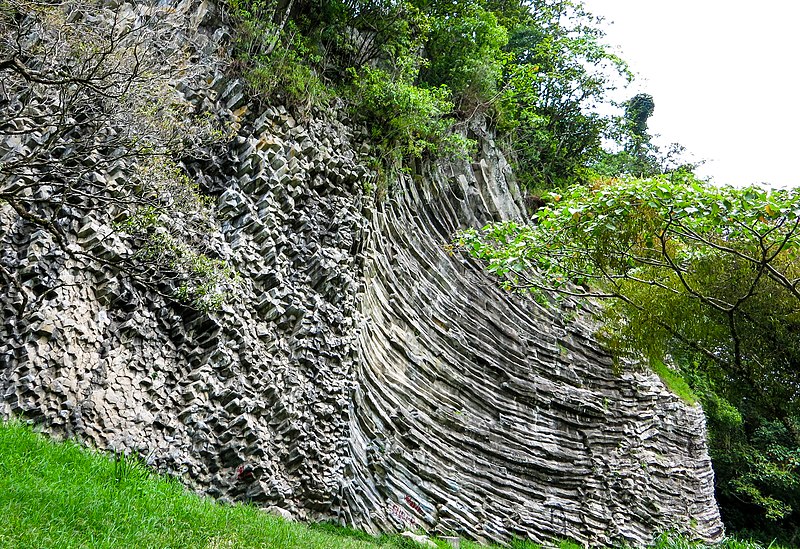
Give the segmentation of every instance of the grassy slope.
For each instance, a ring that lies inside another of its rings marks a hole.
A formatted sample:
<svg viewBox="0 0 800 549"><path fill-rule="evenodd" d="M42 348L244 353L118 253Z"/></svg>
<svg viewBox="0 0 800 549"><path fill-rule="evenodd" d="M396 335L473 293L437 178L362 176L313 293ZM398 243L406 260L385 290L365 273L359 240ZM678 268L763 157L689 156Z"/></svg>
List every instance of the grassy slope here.
<svg viewBox="0 0 800 549"><path fill-rule="evenodd" d="M396 548L410 545L398 537L373 538L362 532L288 522L250 506L225 506L189 493L177 482L152 475L143 467L130 461L114 459L88 450L70 442L54 444L20 423L0 424L0 547L5 548L133 548L185 549L190 548L225 549L247 548L358 549ZM473 544L465 544L471 549L479 546Z"/></svg>
<svg viewBox="0 0 800 549"><path fill-rule="evenodd" d="M72 443L53 444L19 424L11 424L0 429L0 547L61 548L85 547L190 548L289 548L294 547L372 549L376 544L336 536L295 523L290 523L247 506L224 506L188 493L176 482L148 475L140 466L94 454Z"/></svg>
<svg viewBox="0 0 800 549"><path fill-rule="evenodd" d="M333 527L315 527L286 521L248 506L225 506L189 493L177 482L152 475L143 467L127 460L117 460L90 451L70 442L54 444L21 423L0 424L0 548L130 548L283 549L365 549L413 547L399 537L372 538L361 532ZM686 542L664 540L656 547L677 549L692 546ZM732 549L759 547L729 540L726 546ZM532 549L537 546L526 543L516 543L518 549ZM462 541L462 549L475 549L481 546ZM561 548L578 547L563 542Z"/></svg>

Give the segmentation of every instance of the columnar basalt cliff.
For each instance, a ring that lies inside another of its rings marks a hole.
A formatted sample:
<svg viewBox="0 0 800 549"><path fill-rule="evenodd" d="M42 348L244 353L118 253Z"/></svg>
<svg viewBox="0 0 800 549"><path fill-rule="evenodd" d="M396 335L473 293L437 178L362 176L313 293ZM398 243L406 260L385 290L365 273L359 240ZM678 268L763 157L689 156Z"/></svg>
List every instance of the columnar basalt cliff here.
<svg viewBox="0 0 800 549"><path fill-rule="evenodd" d="M70 219L67 248L0 203L0 244L4 269L18 273L28 301L21 313L20 289L8 285L3 290L0 336L1 415L31 418L55 435L74 436L99 448L138 453L159 470L179 476L198 491L229 500L250 500L304 520L333 519L372 531L415 529L503 542L515 535L541 541L563 536L596 546L619 539L641 544L667 529L714 541L722 536L701 410L672 395L655 376L644 371L614 371L611 358L593 341L591 326L574 311L544 309L529 298L504 292L478 265L447 248L453 230L525 214L512 174L490 133L474 125L481 149L471 161L419 162L411 176L396 180L380 201L362 191L374 176L366 168L366 133L329 112L298 121L281 107L258 108L247 102L240 83L213 68L202 87L184 90L187 96L231 120L238 131L223 155L185 167L215 198L220 224L212 244L242 276L239 295L219 313L197 313L138 285L107 265L68 251L78 249L113 258L102 224L90 218ZM183 2L175 13L200 26L210 56L222 34L206 2Z"/></svg>
<svg viewBox="0 0 800 549"><path fill-rule="evenodd" d="M575 311L548 311L529 300L503 291L476 264L448 251L448 237L464 224L473 225L510 215L521 216L508 186L513 186L508 168L488 137L482 138L482 152L472 165L437 167L424 171L425 190L409 185L372 216L364 275L367 287L360 301L365 323L359 340L358 381L350 415L351 473L344 476L349 522L379 530L407 524L463 533L475 538L508 539L513 535L541 540L566 536L595 545L622 538L645 544L656 530L688 531L710 540L722 533L712 496L713 478L705 448L702 412L669 393L655 376L639 372L615 373L611 358L591 339L592 328L578 320L568 320Z"/></svg>

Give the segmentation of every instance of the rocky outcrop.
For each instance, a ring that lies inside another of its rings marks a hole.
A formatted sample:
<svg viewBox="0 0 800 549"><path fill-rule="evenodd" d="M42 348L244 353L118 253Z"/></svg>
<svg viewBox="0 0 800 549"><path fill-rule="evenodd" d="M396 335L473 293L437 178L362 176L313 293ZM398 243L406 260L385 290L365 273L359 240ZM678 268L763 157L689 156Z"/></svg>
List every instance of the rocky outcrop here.
<svg viewBox="0 0 800 549"><path fill-rule="evenodd" d="M375 530L420 526L480 539L505 540L515 536L541 541L566 536L595 546L619 539L647 544L655 531L677 530L707 539L717 539L722 531L713 498L713 477L705 446L703 416L699 407L689 407L668 391L654 375L639 371L616 372L610 358L591 337L592 329L576 310L547 310L531 300L501 290L476 264L450 252L447 245L454 230L521 214L512 195L513 181L509 169L487 135L482 137L483 151L471 166L428 166L422 190L411 183L373 215L368 238L361 309L365 319L359 341L358 380L350 416L350 451L352 458L344 483L346 521Z"/></svg>
<svg viewBox="0 0 800 549"><path fill-rule="evenodd" d="M242 276L239 294L221 313L200 314L135 284L104 264L70 254L46 232L36 230L9 207L0 204L0 243L3 268L20 273L28 308L19 316L19 290L8 286L1 296L0 389L2 414L32 418L51 433L77 437L99 448L135 452L162 471L178 476L197 490L220 498L250 500L304 519L335 519L373 531L414 528L487 540L569 537L594 546L621 539L641 544L667 528L712 541L722 536L701 409L681 403L654 375L634 370L617 372L592 337L591 325L576 311L544 309L531 299L505 292L474 262L452 252L447 245L453 230L491 220L524 216L511 171L488 134L475 127L482 149L471 162L421 163L379 202L362 191L373 176L364 166L362 134L332 113L299 122L280 107L256 111L244 101L240 84L215 71L193 97L235 121L239 130L224 156L186 166L195 179L215 194L220 225L212 244ZM103 228L93 219L70 219L69 244L96 255L104 252ZM196 5L187 2L194 22L209 24Z"/></svg>

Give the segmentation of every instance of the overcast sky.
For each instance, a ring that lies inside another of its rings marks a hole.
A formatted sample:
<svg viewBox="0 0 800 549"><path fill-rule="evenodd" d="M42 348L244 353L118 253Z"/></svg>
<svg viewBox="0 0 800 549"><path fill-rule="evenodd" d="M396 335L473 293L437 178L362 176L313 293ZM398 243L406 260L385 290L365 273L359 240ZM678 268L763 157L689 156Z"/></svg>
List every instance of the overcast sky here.
<svg viewBox="0 0 800 549"><path fill-rule="evenodd" d="M649 93L655 98L655 112L649 123L651 133L662 134L661 142L680 142L699 159L707 159L700 175L712 176L715 182L742 185L754 182L767 182L777 186L800 185L800 13L800 0L762 0L757 2L709 0L583 0L589 12L606 17L607 44L615 46L637 75L637 81L627 95L631 96L640 91Z"/></svg>

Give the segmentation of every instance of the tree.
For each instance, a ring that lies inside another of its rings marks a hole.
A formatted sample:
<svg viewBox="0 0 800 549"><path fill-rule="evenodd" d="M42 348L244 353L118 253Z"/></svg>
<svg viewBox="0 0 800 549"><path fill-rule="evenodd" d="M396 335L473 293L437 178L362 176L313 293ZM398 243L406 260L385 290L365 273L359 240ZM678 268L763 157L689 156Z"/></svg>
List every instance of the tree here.
<svg viewBox="0 0 800 549"><path fill-rule="evenodd" d="M660 150L652 141L647 131L647 124L655 109L653 98L648 94L641 93L622 103L624 114L612 127L610 134L613 138L618 149L614 152L603 151L596 162L592 166L593 171L602 176L611 176L632 175L638 177L647 177L663 173Z"/></svg>
<svg viewBox="0 0 800 549"><path fill-rule="evenodd" d="M678 143L672 143L666 151L652 141L653 137L648 132L648 121L656 109L652 95L641 93L622 103L624 114L612 128L609 133L618 148L615 152L603 151L591 168L594 173L600 176L616 177L623 176L647 177L675 172L692 173L703 162L697 162L686 159L686 148Z"/></svg>
<svg viewBox="0 0 800 549"><path fill-rule="evenodd" d="M800 329L800 195L797 191L714 187L692 178L660 178L614 181L592 187L574 186L560 194L550 194L550 204L535 215L535 223L524 227L512 222L490 225L481 230L461 233L460 244L472 254L488 261L490 271L509 277L513 286L539 289L579 297L614 300L614 307L607 308L607 320L613 324L613 343L617 349L642 351L654 358L664 357L674 346L700 354L743 382L764 407L786 422L800 444L800 433L789 419L800 408L800 385L796 376L800 360L800 342L793 337Z"/></svg>
<svg viewBox="0 0 800 549"><path fill-rule="evenodd" d="M457 100L457 111L468 117L484 102L497 95L508 55L502 52L508 41L507 31L498 21L494 13L476 4L467 3L455 13L438 14L432 18L432 29L424 47L428 61L423 67L420 74L422 81L431 86L447 85ZM452 3L449 9L454 10L457 5Z"/></svg>
<svg viewBox="0 0 800 549"><path fill-rule="evenodd" d="M683 173L651 178L598 181L593 187L577 186L549 195L547 206L537 212L533 224L501 223L459 234L459 245L472 255L486 261L489 270L503 277L508 287L536 291L543 297L558 295L603 302L601 338L617 356L645 356L652 364L673 363L681 367L707 405L716 407L716 421L728 424L711 432L729 437L726 447L720 440L716 460L728 459L729 472L722 485L728 494L760 506L770 519L787 519L800 502L796 492L800 482L800 323L800 191L751 188L714 187ZM739 414L745 419L731 422L731 413ZM741 443L730 444L730 437L743 437Z"/></svg>
<svg viewBox="0 0 800 549"><path fill-rule="evenodd" d="M636 95L624 103L625 113L624 117L630 138L625 148L635 152L642 143L649 141L650 137L647 132L647 122L654 112L655 106L653 98L650 94L642 93Z"/></svg>
<svg viewBox="0 0 800 549"><path fill-rule="evenodd" d="M178 81L190 82L193 74L188 51L179 51L170 41L175 23L165 11L126 2L107 9L104 2L68 0L56 4L31 0L2 0L0 8L0 208L11 208L19 221L44 230L63 251L74 257L88 256L172 297L179 297L200 308L217 307L235 278L222 262L209 256L203 238L214 226L209 203L185 174L179 160L199 157L202 149L222 137L210 116L198 115L177 89ZM22 315L31 293L16 272L0 264L0 276L16 290ZM89 220L96 220L99 243L92 249L77 242L73 235Z"/></svg>
<svg viewBox="0 0 800 549"><path fill-rule="evenodd" d="M608 94L618 80L629 81L632 76L625 62L602 43L604 35L597 18L586 11L581 3L567 0L531 0L529 18L512 30L507 49L513 55L513 65L533 67L535 76L530 82L534 90L525 97L531 104L520 105L519 123L511 139L522 183L527 186L549 189L585 178L585 169L601 152L601 139L612 123L612 117L599 114L596 107L608 102Z"/></svg>
<svg viewBox="0 0 800 549"><path fill-rule="evenodd" d="M623 104L624 108L624 148L622 153L628 160L626 168L627 173L641 177L654 175L660 172L659 165L654 153L655 146L651 141L651 137L648 133L647 128L648 121L655 109L655 104L651 95L644 93L639 93Z"/></svg>

